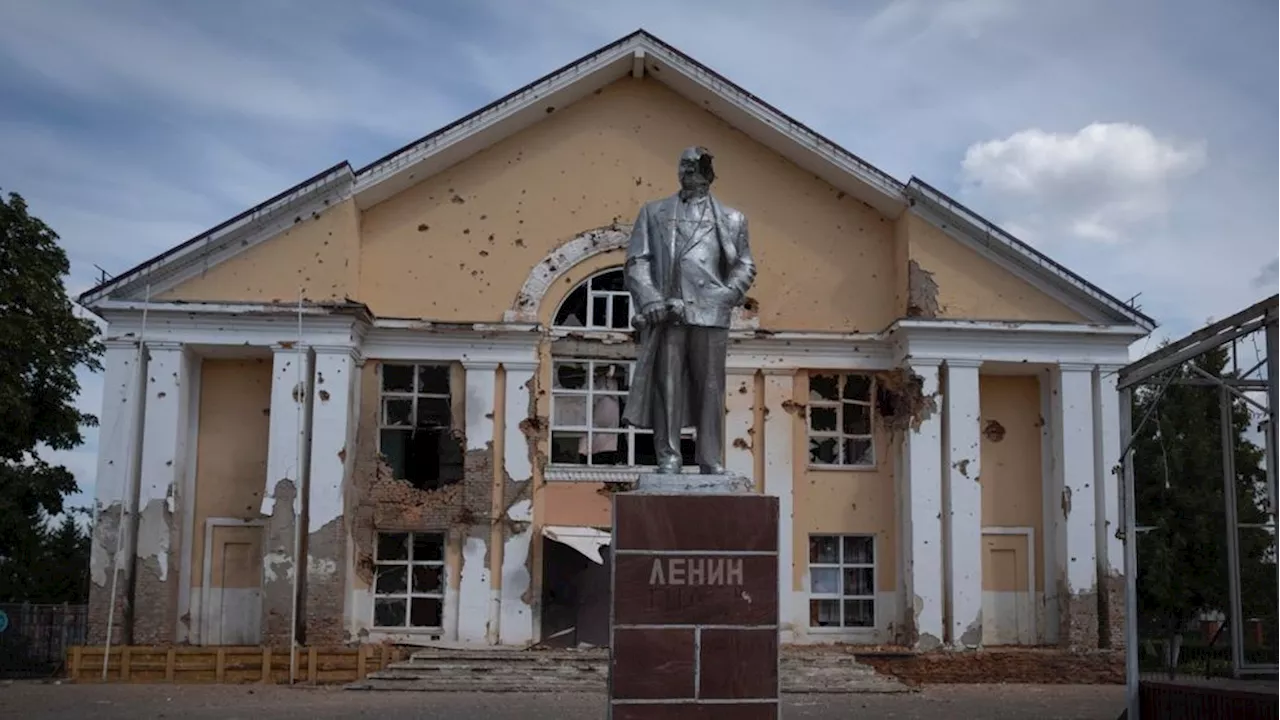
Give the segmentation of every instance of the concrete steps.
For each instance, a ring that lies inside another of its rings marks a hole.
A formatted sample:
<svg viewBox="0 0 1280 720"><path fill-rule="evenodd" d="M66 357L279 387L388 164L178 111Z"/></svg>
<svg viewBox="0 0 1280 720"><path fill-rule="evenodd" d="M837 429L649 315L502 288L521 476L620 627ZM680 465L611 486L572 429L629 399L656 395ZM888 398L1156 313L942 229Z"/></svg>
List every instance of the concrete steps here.
<svg viewBox="0 0 1280 720"><path fill-rule="evenodd" d="M347 688L355 690L443 692L606 692L608 672L608 652L604 649L531 650L488 648L469 650L447 649L426 649L414 653L409 660L394 664ZM884 693L909 692L909 688L893 678L880 675L850 654L835 652L788 652L785 648L781 659L782 689L784 693Z"/></svg>

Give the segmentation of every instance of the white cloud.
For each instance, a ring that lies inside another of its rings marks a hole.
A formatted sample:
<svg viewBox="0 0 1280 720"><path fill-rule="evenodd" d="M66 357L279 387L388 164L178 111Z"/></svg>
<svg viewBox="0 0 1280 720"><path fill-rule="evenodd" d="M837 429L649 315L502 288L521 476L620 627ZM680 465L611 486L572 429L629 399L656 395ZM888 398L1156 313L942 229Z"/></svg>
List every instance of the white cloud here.
<svg viewBox="0 0 1280 720"><path fill-rule="evenodd" d="M1126 123L1093 123L1073 133L1054 133L1034 128L1017 132L1006 138L976 143L968 148L961 163L966 192L981 197L987 205L1008 209L1021 225L1024 217L1041 216L1038 226L1049 221L1077 238L1108 243L1122 241L1137 224L1167 213L1175 181L1200 171L1207 161L1204 142L1187 143L1159 138L1147 127ZM1041 236L1046 228L1036 228L1033 233Z"/></svg>

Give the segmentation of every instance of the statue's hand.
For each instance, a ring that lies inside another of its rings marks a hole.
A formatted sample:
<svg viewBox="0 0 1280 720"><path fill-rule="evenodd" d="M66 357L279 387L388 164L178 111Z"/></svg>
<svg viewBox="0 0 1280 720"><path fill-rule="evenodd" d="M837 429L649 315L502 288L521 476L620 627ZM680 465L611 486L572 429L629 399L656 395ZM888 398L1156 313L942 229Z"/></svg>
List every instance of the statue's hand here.
<svg viewBox="0 0 1280 720"><path fill-rule="evenodd" d="M641 314L644 318L646 324L650 327L655 327L665 320L669 311L666 302L659 301L651 303L642 308Z"/></svg>
<svg viewBox="0 0 1280 720"><path fill-rule="evenodd" d="M684 317L685 307L684 301L680 299L670 299L666 301L667 318L682 321Z"/></svg>

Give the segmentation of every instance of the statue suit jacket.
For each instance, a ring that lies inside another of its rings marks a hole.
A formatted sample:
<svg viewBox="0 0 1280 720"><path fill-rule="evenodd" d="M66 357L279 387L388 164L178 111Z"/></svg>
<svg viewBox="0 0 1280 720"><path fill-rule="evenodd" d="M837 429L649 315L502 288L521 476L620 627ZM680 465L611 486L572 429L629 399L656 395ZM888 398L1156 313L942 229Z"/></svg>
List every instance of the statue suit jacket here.
<svg viewBox="0 0 1280 720"><path fill-rule="evenodd" d="M633 227L628 246L625 277L637 313L651 303L680 298L685 305L681 324L728 329L733 308L741 304L756 275L756 267L749 248L747 219L740 211L720 204L713 196L709 197L714 219L714 231L686 240L675 231L680 198L675 194L643 205ZM640 427L652 427L651 416L653 358L663 337L663 327L642 329L639 333L640 346L623 423ZM683 418L692 418L686 397Z"/></svg>

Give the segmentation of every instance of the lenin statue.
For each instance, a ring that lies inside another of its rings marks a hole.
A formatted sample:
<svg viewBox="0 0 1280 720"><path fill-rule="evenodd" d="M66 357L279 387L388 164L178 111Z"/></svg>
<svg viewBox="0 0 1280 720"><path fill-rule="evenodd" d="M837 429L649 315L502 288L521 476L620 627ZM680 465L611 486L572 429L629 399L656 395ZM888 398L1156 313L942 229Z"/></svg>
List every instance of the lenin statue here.
<svg viewBox="0 0 1280 720"><path fill-rule="evenodd" d="M749 249L747 218L739 211L721 204L708 192L715 177L711 153L701 146L684 150L678 165L679 193L644 204L637 217L629 240L625 268L626 285L637 313L633 321L638 333L639 351L622 424L653 430L659 474L681 473L680 433L684 427L696 427L696 461L702 474L723 474L726 351L732 309L742 304L757 272Z"/></svg>

